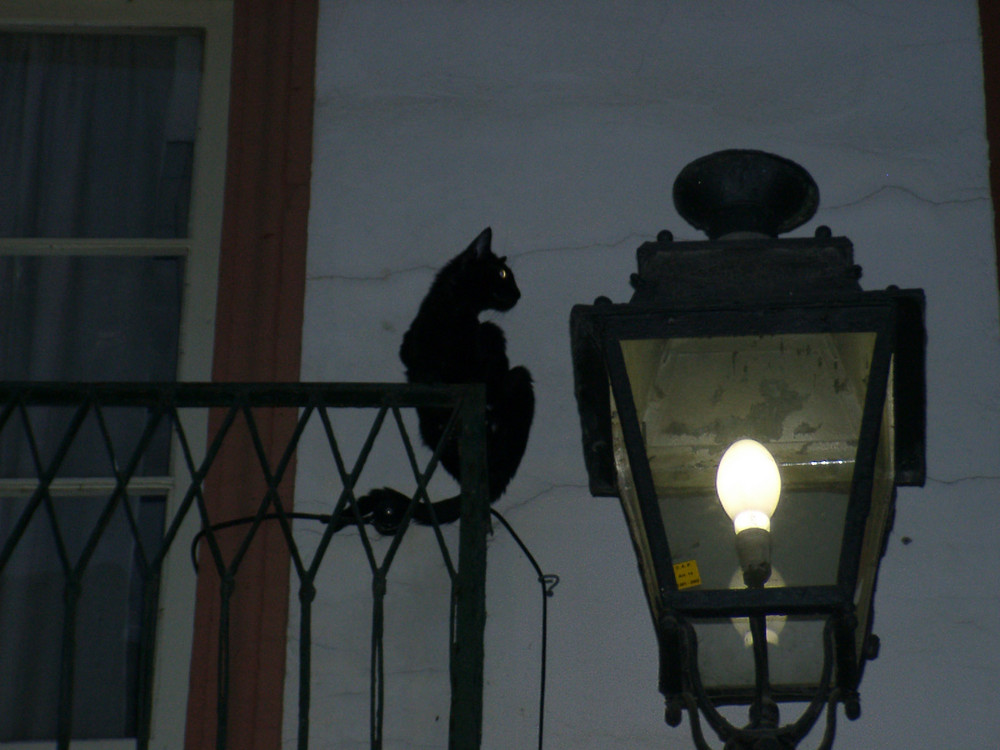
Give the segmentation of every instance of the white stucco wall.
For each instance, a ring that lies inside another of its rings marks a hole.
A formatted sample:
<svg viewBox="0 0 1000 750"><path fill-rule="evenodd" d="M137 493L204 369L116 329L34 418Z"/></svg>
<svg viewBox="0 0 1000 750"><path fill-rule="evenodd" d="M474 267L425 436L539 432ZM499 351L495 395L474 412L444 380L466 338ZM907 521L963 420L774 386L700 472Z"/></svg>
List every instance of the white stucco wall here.
<svg viewBox="0 0 1000 750"><path fill-rule="evenodd" d="M995 683L1000 671L999 529L1000 525L1000 353L976 3L972 0L723 2L469 1L321 2L315 140L302 379L310 381L403 381L398 345L436 269L491 224L496 252L508 255L524 295L518 307L502 318L512 363L525 363L534 374L539 407L521 471L497 506L515 526L546 571L562 577L550 606L547 750L691 748L687 719L678 730L664 725L656 672L656 644L618 502L588 495L572 386L568 325L570 306L603 295L626 302L636 246L669 228L678 239L701 239L675 212L669 195L676 172L698 156L724 148L759 148L791 158L809 170L821 189L816 217L792 236L809 236L820 223L853 240L865 287L922 286L928 295L928 485L900 491L896 526L883 566L875 609L882 654L865 672L860 721L839 720L837 747L995 747L1000 725ZM420 528L393 565L388 610L386 748L443 747L447 729L447 584L431 532ZM367 748L369 583L347 578L368 568L356 537L335 538L316 605L312 748ZM512 542L499 527L490 544L484 744L488 750L536 747L540 604L535 576ZM297 508L328 510L335 484L329 461L310 435L298 464ZM363 487L389 483L402 469L389 449ZM285 735L294 737L295 669L290 667ZM294 661L298 638L293 626L288 652Z"/></svg>

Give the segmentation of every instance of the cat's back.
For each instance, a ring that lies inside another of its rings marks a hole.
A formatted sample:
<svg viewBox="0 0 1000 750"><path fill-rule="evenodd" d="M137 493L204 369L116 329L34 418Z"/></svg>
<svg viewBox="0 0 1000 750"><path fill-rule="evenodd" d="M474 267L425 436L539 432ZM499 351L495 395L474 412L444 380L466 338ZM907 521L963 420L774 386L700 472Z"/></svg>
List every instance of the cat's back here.
<svg viewBox="0 0 1000 750"><path fill-rule="evenodd" d="M441 299L434 304L423 306L404 336L400 347L399 356L406 369L408 379L412 382L466 382L474 372L470 367L476 347L476 330L479 325L475 315L464 314Z"/></svg>
<svg viewBox="0 0 1000 750"><path fill-rule="evenodd" d="M487 227L464 251L453 258L437 274L401 344L400 357L407 370L407 378L412 382L474 382L484 377L477 364L485 358L494 362L503 352L483 352L484 345L504 348L503 335L485 340L479 335L483 326L478 320L479 313L487 309L506 311L512 307L521 296L505 258L496 256L491 249L491 230Z"/></svg>

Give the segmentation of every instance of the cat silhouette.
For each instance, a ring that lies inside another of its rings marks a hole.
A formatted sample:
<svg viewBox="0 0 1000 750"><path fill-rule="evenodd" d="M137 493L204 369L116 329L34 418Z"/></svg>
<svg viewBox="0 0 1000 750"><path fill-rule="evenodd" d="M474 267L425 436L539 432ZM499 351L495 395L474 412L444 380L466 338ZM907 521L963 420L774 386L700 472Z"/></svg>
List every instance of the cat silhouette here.
<svg viewBox="0 0 1000 750"><path fill-rule="evenodd" d="M503 330L495 323L478 319L485 310L509 311L522 296L505 258L492 253L492 231L488 226L460 253L446 264L437 274L401 344L399 353L409 383L441 384L478 383L485 384L487 461L490 503L501 496L518 469L525 450L534 413L534 393L531 375L524 366L510 367ZM359 507L382 534L395 533L411 499L393 488L380 488L359 499ZM417 410L421 439L433 451L443 436L452 410L424 407ZM439 463L457 480L461 474L457 429L443 447ZM439 523L453 522L460 516L460 495L434 503L433 518ZM432 514L426 504L416 504L412 518L419 523L432 523Z"/></svg>

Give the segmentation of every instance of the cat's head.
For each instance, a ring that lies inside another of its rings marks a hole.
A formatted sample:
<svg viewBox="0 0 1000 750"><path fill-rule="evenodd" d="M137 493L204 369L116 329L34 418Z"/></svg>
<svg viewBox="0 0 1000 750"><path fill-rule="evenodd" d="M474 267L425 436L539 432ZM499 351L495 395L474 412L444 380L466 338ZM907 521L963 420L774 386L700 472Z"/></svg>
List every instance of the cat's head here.
<svg viewBox="0 0 1000 750"><path fill-rule="evenodd" d="M496 256L491 249L492 228L487 227L469 246L460 257L462 261L464 282L474 288L481 309L510 310L517 302L521 296L513 274L506 262L506 256Z"/></svg>

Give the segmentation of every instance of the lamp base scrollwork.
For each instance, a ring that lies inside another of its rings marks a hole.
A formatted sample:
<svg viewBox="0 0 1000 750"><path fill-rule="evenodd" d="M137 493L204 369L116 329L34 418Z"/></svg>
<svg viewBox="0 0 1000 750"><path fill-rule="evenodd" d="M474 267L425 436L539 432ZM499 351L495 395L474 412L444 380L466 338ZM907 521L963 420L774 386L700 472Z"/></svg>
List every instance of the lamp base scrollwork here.
<svg viewBox="0 0 1000 750"><path fill-rule="evenodd" d="M779 726L777 720L777 707L765 691L757 696L750 707L751 723L744 727L733 726L716 708L703 685L697 666L697 638L692 625L680 619L670 618L679 635L684 673L684 690L666 695L665 722L672 727L680 726L686 709L691 726L691 733L697 750L717 750L706 740L702 725L703 718L723 743L721 750L795 750L799 744L813 729L825 707L826 719L822 737L814 750L830 750L835 736L837 708L838 703L844 703L846 715L853 720L861 713L856 691L842 689L832 684L834 657L833 634L835 617L830 617L823 631L824 660L821 677L816 692L800 716L794 722Z"/></svg>

